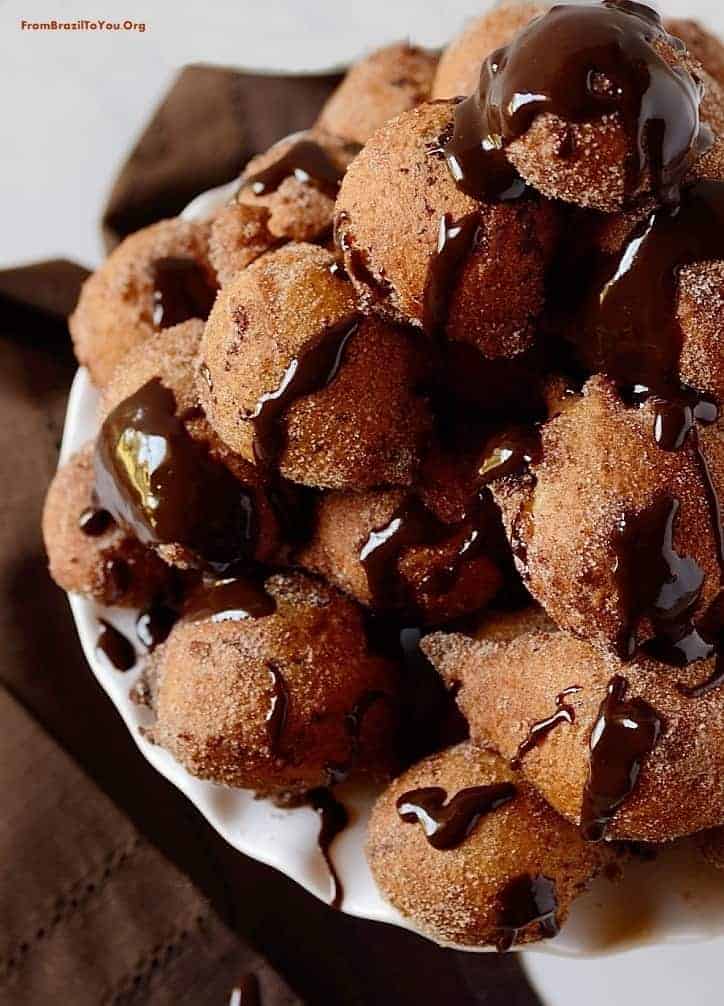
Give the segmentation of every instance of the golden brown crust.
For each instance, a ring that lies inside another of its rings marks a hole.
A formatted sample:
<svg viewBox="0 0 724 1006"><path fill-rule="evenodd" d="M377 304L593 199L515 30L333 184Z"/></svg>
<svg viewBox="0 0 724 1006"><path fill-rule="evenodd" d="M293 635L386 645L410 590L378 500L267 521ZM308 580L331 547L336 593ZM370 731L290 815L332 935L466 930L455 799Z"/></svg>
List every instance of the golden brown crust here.
<svg viewBox="0 0 724 1006"><path fill-rule="evenodd" d="M42 527L51 578L65 590L92 598L103 604L130 607L142 606L169 586L170 570L152 550L146 548L111 521L102 535L90 536L81 530L78 520L84 511L94 506L93 444L88 444L65 463L56 473L48 490L43 511Z"/></svg>
<svg viewBox="0 0 724 1006"><path fill-rule="evenodd" d="M574 723L562 723L549 732L542 743L523 756L520 770L560 814L577 823L588 773L590 733L612 675L621 673L629 683L627 697L641 697L663 718L663 732L651 754L646 757L634 789L615 814L608 831L609 838L656 842L666 841L724 822L724 702L718 689L696 699L683 694L677 684L695 685L711 674L713 661L696 664L687 669L673 669L645 659L626 664L563 632L534 629L510 641L439 634L425 638L423 648L448 685L461 681L458 703L469 722L473 741L492 743L506 759L514 758L531 725L553 714L557 695L574 684L581 689L565 699L575 712Z"/></svg>
<svg viewBox="0 0 724 1006"><path fill-rule="evenodd" d="M359 609L336 591L301 574L279 575L268 578L266 587L277 603L276 613L263 618L234 621L179 622L155 659L154 701L156 721L152 731L153 740L167 748L192 774L227 785L253 789L260 793L300 791L328 782L327 766L346 764L351 757L353 741L345 718L369 691L380 691L393 699L397 685L391 664L369 653ZM363 719L360 739L361 753L353 769L377 772L390 766L393 702L382 698L372 704ZM288 695L286 722L275 743L268 719L274 695L270 667L282 676Z"/></svg>
<svg viewBox="0 0 724 1006"><path fill-rule="evenodd" d="M431 424L428 408L418 390L428 368L414 335L371 318L362 318L348 341L341 366L331 384L290 404L283 419L287 441L279 460L280 473L293 481L326 488L360 489L379 484L409 484L417 467ZM252 412L263 395L277 390L289 365L316 336L354 316L356 309L353 287L330 272L334 256L317 246L288 245L256 261L221 292L206 328L199 358L208 370L208 380L199 379L199 392L211 423L230 448L253 461L254 425L241 417Z"/></svg>
<svg viewBox="0 0 724 1006"><path fill-rule="evenodd" d="M492 487L510 537L523 543L518 552L530 591L558 625L609 650L622 635L628 619L615 572L617 561L614 537L623 518L640 513L662 495L673 496L680 502L674 529L674 547L678 554L694 558L706 575L699 608L701 612L718 591L719 571L710 515L700 466L690 442L678 452L665 452L656 445L653 435L654 416L651 404L638 409L627 408L605 377L593 377L585 386L581 397L570 401L567 409L542 427L542 461L531 466L532 477L498 482ZM704 431L702 445L713 466L717 466L721 440ZM639 643L652 635L651 624L644 618L636 630Z"/></svg>
<svg viewBox="0 0 724 1006"><path fill-rule="evenodd" d="M327 132L361 145L381 126L390 119L428 100L438 58L431 52L401 41L376 50L352 66L341 83L326 102L317 121L317 126Z"/></svg>
<svg viewBox="0 0 724 1006"><path fill-rule="evenodd" d="M80 363L88 368L94 383L101 387L107 383L122 358L131 348L154 338L159 333L153 322L154 265L158 260L177 257L194 259L207 274L210 285L216 283L216 276L208 255L209 221L191 222L176 218L158 222L126 238L111 254L106 261L84 284L78 304L69 322L76 355Z"/></svg>
<svg viewBox="0 0 724 1006"><path fill-rule="evenodd" d="M535 17L545 12L546 7L540 4L511 2L494 8L470 23L447 47L441 55L434 81L431 98L440 99L469 95L477 87L482 62L490 53L509 42L515 34Z"/></svg>
<svg viewBox="0 0 724 1006"><path fill-rule="evenodd" d="M366 852L374 877L386 898L428 935L442 942L474 946L493 945L500 936L500 895L507 883L523 874L542 875L554 881L559 908L557 918L562 925L574 900L610 857L609 850L583 842L576 829L555 814L545 802L496 755L466 743L430 757L412 767L386 789L376 803L370 820ZM518 790L514 799L482 818L464 842L455 849L438 850L430 846L419 824L402 821L395 806L399 796L413 788L441 786L450 797L466 787L513 781ZM540 938L535 926L521 933L520 942L530 943Z"/></svg>
<svg viewBox="0 0 724 1006"><path fill-rule="evenodd" d="M402 115L377 131L354 161L343 180L335 212L336 237L345 251L345 262L363 304L383 316L422 327L425 320L425 301L443 216L456 223L471 214L479 215L480 224L476 244L464 259L450 288L445 335L449 340L474 343L487 358L517 356L533 343L536 320L543 307L543 277L557 239L557 217L553 205L530 199L513 204L482 204L459 191L442 156L432 152L452 120L453 102L428 103ZM355 266L360 257L375 281L373 285Z"/></svg>

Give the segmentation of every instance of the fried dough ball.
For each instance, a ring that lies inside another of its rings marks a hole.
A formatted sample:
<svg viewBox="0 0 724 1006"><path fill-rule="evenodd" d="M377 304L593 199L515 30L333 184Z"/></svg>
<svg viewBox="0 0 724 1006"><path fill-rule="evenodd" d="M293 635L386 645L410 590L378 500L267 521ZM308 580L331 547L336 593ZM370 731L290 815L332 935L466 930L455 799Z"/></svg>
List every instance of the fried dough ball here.
<svg viewBox="0 0 724 1006"><path fill-rule="evenodd" d="M607 378L594 377L585 384L582 395L567 399L565 408L542 428L542 459L532 463L529 477L501 479L490 487L501 508L518 566L530 591L558 625L607 650L628 651L657 634L648 611L635 613L638 597L632 597L626 574L615 570L629 564L631 535L644 541L647 515L655 509L673 517L673 552L687 562L694 561L703 573L703 585L695 612L701 613L718 592L719 577L717 550L701 467L690 439L679 451L664 451L654 441L655 406L650 402L639 408L626 407ZM715 426L701 429L700 442L711 469L714 482L724 489L724 440ZM650 572L667 546L661 526L662 541L652 531L650 547L640 560Z"/></svg>
<svg viewBox="0 0 724 1006"><path fill-rule="evenodd" d="M261 255L277 246L283 240L271 234L268 227L269 214L267 208L253 206L234 200L218 211L212 222L209 243L209 258L216 271L219 284L223 286L230 282L238 272L245 268Z"/></svg>
<svg viewBox="0 0 724 1006"><path fill-rule="evenodd" d="M64 590L92 598L103 604L132 607L141 606L164 591L169 584L170 571L158 556L120 528L107 513L98 507L94 499L93 444L88 444L65 463L56 473L46 496L42 521L42 530L52 578Z"/></svg>
<svg viewBox="0 0 724 1006"><path fill-rule="evenodd" d="M275 467L290 481L323 488L364 489L378 484L405 485L411 483L431 426L430 410L419 389L429 372L428 355L414 333L357 314L353 286L333 271L334 258L327 250L308 244L287 245L252 264L222 291L206 327L200 353L199 392L209 420L226 444L251 462L262 452L262 464ZM300 370L312 376L299 396L292 385L286 396L286 406L276 411L271 420L255 420L253 413L289 379L294 359ZM332 348L326 363L318 361L319 347L327 339Z"/></svg>
<svg viewBox="0 0 724 1006"><path fill-rule="evenodd" d="M514 357L531 345L544 297L544 276L558 234L554 206L533 198L506 204L482 204L458 190L445 161L435 150L453 118L453 102L425 104L396 118L376 132L347 171L341 187L335 214L336 236L345 256L345 265L364 306L394 321L407 322L453 341L473 343L486 358ZM471 221L470 247L462 250L458 268L452 270L436 252L444 220L450 224Z"/></svg>
<svg viewBox="0 0 724 1006"><path fill-rule="evenodd" d="M252 789L259 793L297 793L328 782L339 771L384 771L391 765L393 707L396 685L395 666L369 652L360 609L336 591L301 574L270 576L265 585L277 608L265 617L218 621L211 617L178 623L155 656L150 693L155 715L152 738L171 752L193 775L231 786ZM351 729L350 718L358 722Z"/></svg>
<svg viewBox="0 0 724 1006"><path fill-rule="evenodd" d="M331 230L333 209L339 182L357 151L357 145L315 127L303 132L292 134L250 160L241 176L239 189L236 200L239 204L265 210L267 214L266 227L273 238L297 241L313 241Z"/></svg>
<svg viewBox="0 0 724 1006"><path fill-rule="evenodd" d="M560 631L534 628L514 639L503 641L439 633L425 638L421 645L448 685L461 684L456 700L470 724L471 740L494 745L505 759L519 758L520 770L555 810L571 821L579 823L591 760L590 737L615 674L627 681L625 700L646 703L660 720L661 731L652 748L640 759L640 774L612 814L604 834L607 838L661 843L706 828L724 821L724 705L721 691L714 689L698 697L685 694L679 686L693 688L712 673L714 660L676 669L643 658L625 664L598 651L584 641ZM555 714L563 699L574 715L556 723L525 752L519 748L533 726ZM620 745L622 771L629 768Z"/></svg>
<svg viewBox="0 0 724 1006"><path fill-rule="evenodd" d="M317 127L327 132L363 146L376 129L392 118L428 100L437 63L436 54L401 41L377 50L352 65L341 83L326 102L317 121Z"/></svg>
<svg viewBox="0 0 724 1006"><path fill-rule="evenodd" d="M698 21L687 19L667 19L664 24L667 31L684 42L690 55L700 63L707 72L721 84L724 84L724 45L719 37L708 31Z"/></svg>
<svg viewBox="0 0 724 1006"><path fill-rule="evenodd" d="M129 236L111 254L103 265L85 281L76 309L68 321L76 354L80 363L88 368L94 383L101 387L107 383L120 361L131 348L149 342L162 330L194 317L206 319L214 299L217 285L215 271L209 259L208 243L210 225L208 221L198 222L170 219L156 223Z"/></svg>
<svg viewBox="0 0 724 1006"><path fill-rule="evenodd" d="M156 379L175 395L176 415L184 417L184 425L192 439L207 450L210 457L225 466L236 478L242 488L251 493L257 526L253 558L267 562L278 554L281 532L278 518L267 495L263 480L255 467L234 453L220 440L203 415L196 386L195 364L204 327L202 322L194 319L162 332L151 342L133 349L125 356L102 394L100 406L101 421L105 420L114 409L148 383ZM196 565L197 560L189 549L180 542L166 543L156 545L158 552L166 562L183 568Z"/></svg>
<svg viewBox="0 0 724 1006"><path fill-rule="evenodd" d="M564 923L572 903L611 856L607 849L584 842L575 828L560 817L497 754L463 743L419 762L391 784L378 799L370 819L366 852L375 879L386 898L426 934L441 942L472 946L497 945L505 949L511 942L528 943L541 939L544 934L536 917L550 911L558 927ZM503 783L515 786L513 798L481 817L461 843L451 848L436 848L428 841L421 822L403 820L396 802L405 794L421 788L435 787L443 790L448 804L463 789ZM529 902L531 889L539 884L541 893L537 912Z"/></svg>
<svg viewBox="0 0 724 1006"><path fill-rule="evenodd" d="M651 170L644 170L632 186L627 180L628 166L637 153L635 149L636 139L629 136L619 113L614 112L590 121L570 122L553 113L543 113L535 117L529 128L506 146L506 156L525 180L546 196L605 212L614 212L653 190ZM676 72L686 72L696 79L701 78L701 66L662 31L652 36L651 45L656 54ZM616 85L605 78L599 84L601 91ZM543 34L540 44L550 42Z"/></svg>
<svg viewBox="0 0 724 1006"><path fill-rule="evenodd" d="M517 32L534 18L545 12L546 7L540 4L511 2L494 8L470 23L447 47L441 55L433 83L432 99L442 99L470 95L478 85L482 61L492 52L509 42Z"/></svg>

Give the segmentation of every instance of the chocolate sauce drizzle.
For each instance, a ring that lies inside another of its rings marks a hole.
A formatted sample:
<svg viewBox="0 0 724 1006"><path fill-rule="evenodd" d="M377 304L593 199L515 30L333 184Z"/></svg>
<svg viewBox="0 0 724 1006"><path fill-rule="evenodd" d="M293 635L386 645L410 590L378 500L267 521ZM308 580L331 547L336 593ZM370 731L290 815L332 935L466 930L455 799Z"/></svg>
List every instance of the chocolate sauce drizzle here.
<svg viewBox="0 0 724 1006"><path fill-rule="evenodd" d="M175 395L158 380L152 379L114 409L104 422L97 440L94 462L97 498L118 523L129 528L143 544L178 543L187 547L196 557L201 566L220 574L253 556L257 536L257 521L253 494L221 463L213 458L205 447L190 436L181 418L177 417Z"/></svg>
<svg viewBox="0 0 724 1006"><path fill-rule="evenodd" d="M632 658L637 648L640 623L647 618L654 627L655 638L649 648L660 659L668 655L668 662L682 663L675 656L678 645L689 633L692 614L698 603L704 581L704 572L693 559L679 555L673 545L675 522L680 506L679 499L663 494L644 511L626 518L613 541L617 558L616 581L624 612L625 625L617 644L619 655L624 661Z"/></svg>
<svg viewBox="0 0 724 1006"><path fill-rule="evenodd" d="M268 662L266 666L271 681L271 696L269 708L266 718L268 741L270 750L273 756L280 756L281 750L281 739L287 722L290 702L290 694L284 676L275 663Z"/></svg>
<svg viewBox="0 0 724 1006"><path fill-rule="evenodd" d="M466 788L458 792L446 804L447 794L442 787L423 787L403 793L396 801L396 807L401 820L410 823L420 822L429 845L438 850L448 850L460 846L474 829L482 817L496 810L513 799L517 791L512 783L504 782Z"/></svg>
<svg viewBox="0 0 724 1006"><path fill-rule="evenodd" d="M480 223L480 215L476 211L454 222L449 214L445 214L440 218L437 246L429 262L423 298L423 329L429 335L441 339L444 335L448 314L450 301L454 291L457 276L465 261L474 249L479 239Z"/></svg>
<svg viewBox="0 0 724 1006"><path fill-rule="evenodd" d="M600 706L597 718L591 729L589 771L582 801L580 826L584 838L589 841L599 841L604 838L609 824L618 809L634 790L644 760L653 750L663 729L662 719L653 707L641 698L626 699L628 682L622 675L614 675L608 683L606 695Z"/></svg>
<svg viewBox="0 0 724 1006"><path fill-rule="evenodd" d="M251 188L255 195L266 195L276 191L286 178L293 177L303 183L311 184L331 198L335 199L345 169L339 166L319 143L302 134L289 147L285 152L269 165L244 179L241 188Z"/></svg>
<svg viewBox="0 0 724 1006"><path fill-rule="evenodd" d="M511 762L511 767L519 768L523 758L528 752L541 745L550 732L556 727L563 723L571 724L575 722L575 709L571 704L566 702L567 697L580 691L581 687L577 685L572 685L562 690L555 698L555 712L549 716L531 725L526 736L519 744L516 755Z"/></svg>
<svg viewBox="0 0 724 1006"><path fill-rule="evenodd" d="M510 950L517 940L521 932L537 924L541 938L554 938L560 930L557 919L558 904L555 881L543 875L523 874L510 881L499 894L499 928L501 933L496 945L498 950L502 952Z"/></svg>
<svg viewBox="0 0 724 1006"><path fill-rule="evenodd" d="M78 525L81 531L85 534L91 537L99 537L112 528L114 524L113 516L106 510L98 507L91 506L84 509L80 515Z"/></svg>
<svg viewBox="0 0 724 1006"><path fill-rule="evenodd" d="M320 828L318 836L318 845L329 870L332 884L332 896L330 902L330 906L336 909L340 909L344 895L344 889L331 858L330 851L332 843L338 834L344 830L349 822L348 812L327 787L318 787L308 792L306 798L308 803L318 814L320 818Z"/></svg>
<svg viewBox="0 0 724 1006"><path fill-rule="evenodd" d="M153 324L158 329L168 328L194 318L207 319L213 306L218 288L211 280L206 270L195 259L178 257L167 257L156 260L153 265Z"/></svg>
<svg viewBox="0 0 724 1006"><path fill-rule="evenodd" d="M342 363L347 343L357 330L360 320L358 315L354 314L328 327L307 342L301 354L290 362L278 387L273 391L263 395L253 410L242 417L254 425L254 453L258 464L270 469L276 464L286 444L286 431L282 420L288 408L300 398L321 390L334 380Z"/></svg>
<svg viewBox="0 0 724 1006"><path fill-rule="evenodd" d="M365 691L346 716L344 721L345 729L350 741L349 756L341 763L328 763L325 767L330 786L339 784L347 780L358 762L360 755L361 731L366 714L377 702L391 699L384 691L370 689Z"/></svg>
<svg viewBox="0 0 724 1006"><path fill-rule="evenodd" d="M718 405L708 396L680 385L679 363L684 337L677 315L678 279L682 268L696 263L724 258L724 181L700 181L682 190L679 204L655 209L638 226L618 254L604 256L595 266L581 317L572 327L571 337L581 360L589 370L606 372L622 389L634 389L638 400L655 397L657 442L664 450L680 449L695 422L710 423L717 419Z"/></svg>
<svg viewBox="0 0 724 1006"><path fill-rule="evenodd" d="M619 116L633 151L627 166L626 191L636 192L648 172L660 201L675 201L679 183L689 164L713 142L710 131L700 123L699 106L703 91L701 83L684 69L670 66L653 46L657 41L681 50L683 45L665 32L659 15L650 7L627 0L608 0L594 4L556 5L519 32L509 44L491 53L483 63L477 92L456 105L452 136L439 142L456 183L466 193L478 199L510 199L522 196L525 186L505 158L505 147L525 133L540 114L551 114L569 123L593 122L613 113ZM563 159L573 155L573 135L569 132L558 154Z"/></svg>
<svg viewBox="0 0 724 1006"><path fill-rule="evenodd" d="M100 619L101 628L96 645L97 649L101 651L115 668L120 671L127 671L134 667L136 662L136 655L133 645L122 633L108 622Z"/></svg>
<svg viewBox="0 0 724 1006"><path fill-rule="evenodd" d="M497 434L487 443L482 461L477 472L485 485L500 478L520 475L527 471L530 465L539 462L542 457L542 447L539 429L535 427L512 427Z"/></svg>
<svg viewBox="0 0 724 1006"><path fill-rule="evenodd" d="M359 560L364 569L374 606L386 609L401 609L417 614L418 604L411 590L400 573L399 560L413 547L429 547L456 543L452 556L444 565L436 567L418 587L419 592L442 596L453 588L464 564L485 553L489 541L487 532L491 524L490 496L484 488L473 500L461 520L451 524L444 523L415 495L408 496L396 510L386 525L372 530L360 551Z"/></svg>
<svg viewBox="0 0 724 1006"><path fill-rule="evenodd" d="M182 617L188 621L196 621L209 620L215 622L264 618L271 615L276 611L276 603L274 597L267 592L261 579L250 575L231 578L204 581L191 591L185 601L182 610Z"/></svg>
<svg viewBox="0 0 724 1006"><path fill-rule="evenodd" d="M136 621L136 635L139 640L149 652L153 651L156 647L162 644L167 638L178 619L179 613L177 609L168 603L159 600L151 605L139 614Z"/></svg>

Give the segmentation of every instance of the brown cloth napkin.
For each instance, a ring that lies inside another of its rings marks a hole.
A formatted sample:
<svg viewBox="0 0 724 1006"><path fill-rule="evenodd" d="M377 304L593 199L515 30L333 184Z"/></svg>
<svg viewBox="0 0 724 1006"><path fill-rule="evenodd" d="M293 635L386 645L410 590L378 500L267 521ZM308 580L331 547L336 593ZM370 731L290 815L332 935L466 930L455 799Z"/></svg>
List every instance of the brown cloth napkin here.
<svg viewBox="0 0 724 1006"><path fill-rule="evenodd" d="M247 972L259 974L265 1006L304 1002L326 1006L413 1006L534 1006L537 1002L514 956L470 955L441 949L407 932L334 913L286 878L230 849L185 799L147 764L84 661L64 596L49 580L38 526L44 494L56 464L67 393L75 366L63 317L72 307L85 271L69 263L53 262L0 274L0 393L4 409L0 429L0 508L0 762L4 787L0 832L0 1004L37 1004L63 999L73 1006L113 1003L225 1005L235 982ZM182 207L197 191L229 179L220 175L221 150L233 175L244 158L289 131L309 125L335 78L278 78L191 67L183 72L120 175L105 222L118 235ZM205 139L188 146L189 132L208 128ZM243 140L234 156L228 136ZM215 132L214 117L229 126ZM285 977L279 979L259 953Z"/></svg>

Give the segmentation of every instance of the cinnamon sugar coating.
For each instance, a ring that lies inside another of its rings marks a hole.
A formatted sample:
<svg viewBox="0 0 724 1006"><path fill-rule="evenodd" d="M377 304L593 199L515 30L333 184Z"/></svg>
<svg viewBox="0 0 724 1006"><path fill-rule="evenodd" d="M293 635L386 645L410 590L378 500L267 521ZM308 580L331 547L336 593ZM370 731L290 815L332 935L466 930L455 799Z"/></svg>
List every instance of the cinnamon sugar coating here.
<svg viewBox="0 0 724 1006"><path fill-rule="evenodd" d="M112 252L102 266L87 279L83 286L77 306L69 321L75 352L80 363L88 368L95 384L103 388L124 356L133 347L152 341L161 329L154 321L156 305L154 300L156 264L169 259L181 259L196 264L211 289L216 285L216 275L210 260L208 246L210 225L208 221L191 222L176 218L158 222L129 236Z"/></svg>
<svg viewBox="0 0 724 1006"><path fill-rule="evenodd" d="M317 127L329 133L361 145L385 122L429 99L438 58L434 53L402 41L376 50L354 64L325 104L317 121Z"/></svg>
<svg viewBox="0 0 724 1006"><path fill-rule="evenodd" d="M490 53L508 43L516 33L534 18L545 12L546 7L542 4L513 2L499 5L469 23L463 30L442 52L434 80L431 98L442 99L470 95L478 84L482 62Z"/></svg>
<svg viewBox="0 0 724 1006"><path fill-rule="evenodd" d="M335 212L336 235L345 255L345 264L365 308L393 320L431 329L429 303L433 286L441 285L440 297L448 302L438 332L450 341L473 343L486 358L513 357L531 346L544 300L544 278L557 238L557 215L553 206L532 197L513 204L482 204L459 191L442 156L436 152L444 133L451 125L454 103L435 101L405 113L376 132L353 163L342 182ZM443 217L456 224L472 215L478 219L477 234L452 275L441 282L435 279L435 259Z"/></svg>
<svg viewBox="0 0 724 1006"><path fill-rule="evenodd" d="M409 485L418 467L432 421L422 389L430 364L415 334L373 318L357 317L353 285L331 272L334 256L320 247L294 243L265 256L240 273L222 292L206 326L200 352L199 393L211 425L230 448L253 463L256 429L250 417L264 396L276 392L294 359L299 359L334 326L349 324L349 336L334 377L316 390L289 403L277 424L284 442L277 460L280 473L292 481L323 488L362 489L378 484Z"/></svg>
<svg viewBox="0 0 724 1006"><path fill-rule="evenodd" d="M330 767L347 764L356 772L383 772L391 766L393 707L396 679L393 665L369 652L359 609L337 592L319 582L298 574L270 576L265 586L276 602L276 612L265 617L233 621L204 620L178 623L154 658L150 691L156 718L151 737L174 755L193 775L228 785L252 789L259 793L300 794L307 789L329 782ZM370 691L387 696L372 703L364 714L357 741L350 734L347 717ZM273 672L282 681L286 696L284 718L271 728L275 697Z"/></svg>
<svg viewBox="0 0 724 1006"><path fill-rule="evenodd" d="M484 633L475 641L463 635L438 633L423 640L423 648L449 686L461 683L457 701L469 723L473 742L492 744L507 760L515 757L531 726L555 712L557 695L575 685L580 689L565 699L575 712L574 721L560 723L520 759L521 771L556 811L578 824L589 769L591 732L612 675L621 673L628 683L628 695L648 702L662 719L662 732L652 751L644 759L634 788L614 814L607 831L607 838L663 842L724 822L724 705L717 689L697 698L684 694L677 685L693 686L711 674L713 660L675 669L642 658L625 664L560 630L533 627L511 640L486 639Z"/></svg>
<svg viewBox="0 0 724 1006"><path fill-rule="evenodd" d="M652 192L653 182L650 170L644 171L632 189L627 184L627 166L636 153L633 145L635 141L628 136L618 111L589 122L569 122L554 114L546 113L537 116L527 131L506 147L508 159L528 183L548 197L609 213L614 212ZM701 78L701 66L685 52L681 52L667 41L658 38L653 41L653 49L671 67Z"/></svg>
<svg viewBox="0 0 724 1006"><path fill-rule="evenodd" d="M508 884L522 875L543 876L554 882L558 925L563 924L572 904L610 857L608 850L584 842L574 827L557 815L527 782L510 769L506 762L495 754L464 743L420 761L392 783L380 796L371 815L366 852L375 880L387 899L426 934L441 942L473 946L495 945L501 937L501 898ZM444 789L448 800L464 788L512 781L517 791L513 799L480 818L470 834L455 848L437 849L430 845L420 824L402 820L395 805L398 798L408 791L432 786ZM541 939L537 925L530 925L519 934L517 942L528 943Z"/></svg>
<svg viewBox="0 0 724 1006"><path fill-rule="evenodd" d="M315 145L341 178L357 151L357 145L317 127L281 139L266 151L254 157L249 161L240 178L240 186L236 199L239 204L267 211L266 226L271 236L278 239L298 241L310 241L320 237L331 228L334 203L334 186L320 185L314 174L307 180L297 177L293 163L288 166L288 170L277 184L272 185L269 191L257 194L252 181L261 173L281 163L300 142Z"/></svg>
<svg viewBox="0 0 724 1006"><path fill-rule="evenodd" d="M662 451L653 440L654 414L651 404L636 408L626 406L608 380L595 376L585 385L582 396L568 400L565 409L542 427L542 460L531 465L530 475L496 482L491 488L500 506L509 536L517 542L517 561L530 591L558 625L606 650L612 649L627 629L627 611L616 574L617 560L615 537L625 520L643 512L664 494L680 501L673 529L673 548L679 555L693 558L705 575L697 611L701 613L719 591L719 571L716 546L701 467L690 441L679 451ZM721 434L713 427L701 430L700 441L720 493L724 488L724 465ZM654 635L650 621L644 616L635 628L636 643Z"/></svg>
<svg viewBox="0 0 724 1006"><path fill-rule="evenodd" d="M699 22L689 19L665 19L664 24L667 31L684 42L691 56L698 61L707 72L721 84L724 84L724 45L719 37L705 29Z"/></svg>
<svg viewBox="0 0 724 1006"><path fill-rule="evenodd" d="M142 606L169 586L170 570L152 550L145 547L111 520L101 522L102 532L91 535L81 529L81 515L97 510L94 500L93 445L88 444L65 463L56 473L48 490L43 510L42 529L51 577L64 590L91 598L103 604L130 607Z"/></svg>

